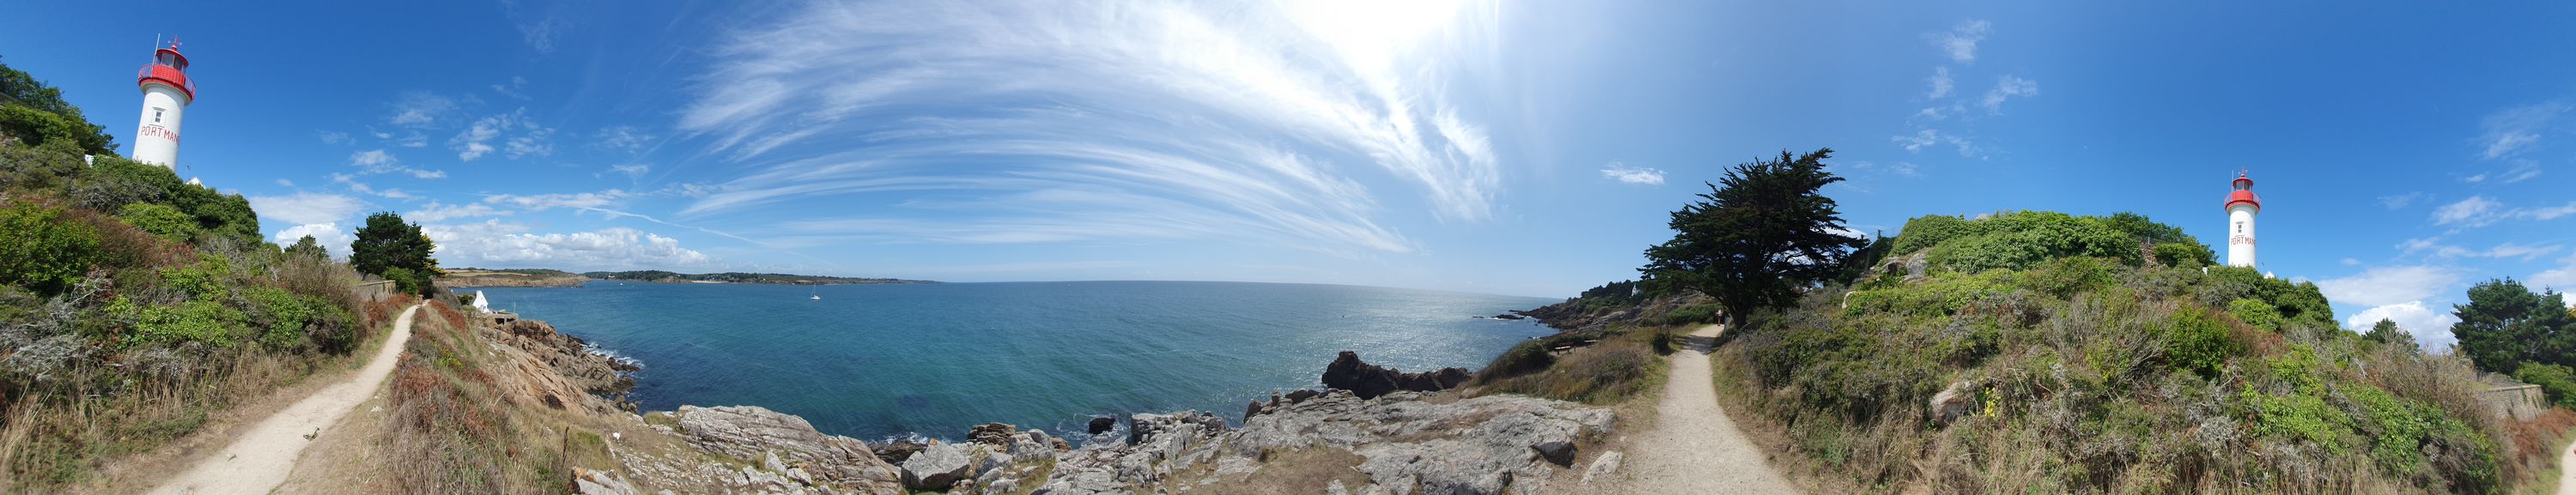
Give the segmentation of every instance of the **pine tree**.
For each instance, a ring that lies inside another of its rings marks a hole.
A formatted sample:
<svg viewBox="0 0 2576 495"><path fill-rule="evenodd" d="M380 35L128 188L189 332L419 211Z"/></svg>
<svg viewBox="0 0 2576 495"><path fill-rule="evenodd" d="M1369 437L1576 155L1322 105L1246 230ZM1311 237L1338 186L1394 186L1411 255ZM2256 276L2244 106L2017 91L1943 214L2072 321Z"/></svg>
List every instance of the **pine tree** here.
<svg viewBox="0 0 2576 495"><path fill-rule="evenodd" d="M1819 193L1822 187L1844 179L1824 170L1831 148L1794 156L1784 150L1776 160L1760 160L1735 166L1695 202L1673 212L1668 226L1677 233L1671 240L1645 250L1650 263L1640 269L1647 284L1661 291L1691 288L1717 299L1729 314L1728 319L1739 322L1750 310L1793 303L1798 290L1831 278L1849 253L1866 242L1846 233L1835 202Z"/></svg>

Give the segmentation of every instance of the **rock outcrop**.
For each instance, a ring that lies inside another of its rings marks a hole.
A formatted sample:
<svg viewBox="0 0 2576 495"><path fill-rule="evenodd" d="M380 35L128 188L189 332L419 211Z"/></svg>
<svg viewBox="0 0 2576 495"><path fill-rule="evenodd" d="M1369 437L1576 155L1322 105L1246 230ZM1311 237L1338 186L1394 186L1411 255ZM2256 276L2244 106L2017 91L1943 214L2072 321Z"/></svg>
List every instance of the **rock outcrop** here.
<svg viewBox="0 0 2576 495"><path fill-rule="evenodd" d="M624 376L619 372L633 370L631 363L623 363L588 352L586 342L576 337L561 333L547 323L531 320L517 320L498 328L502 342L526 352L540 361L553 367L555 371L573 384L590 393L605 395L616 395L631 389L636 385L631 378Z"/></svg>
<svg viewBox="0 0 2576 495"><path fill-rule="evenodd" d="M1460 494L1546 493L1548 482L1561 476L1578 481L1584 471L1573 468L1581 445L1605 437L1617 422L1608 409L1545 399L1514 396L1487 396L1435 403L1419 392L1401 391L1367 401L1348 391L1337 390L1296 399L1286 397L1238 429L1226 430L1222 421L1198 411L1167 415L1135 415L1131 444L1091 444L1057 456L1055 468L1036 492L1052 495L1154 493L1159 486L1194 486L1240 479L1262 470L1274 453L1311 449L1347 450L1366 460L1351 468L1368 476L1369 482L1349 493Z"/></svg>
<svg viewBox="0 0 2576 495"><path fill-rule="evenodd" d="M1398 390L1424 392L1446 390L1464 383L1473 375L1463 368L1444 368L1436 371L1420 373L1403 373L1394 369L1381 367L1363 362L1354 351L1342 351L1327 367L1321 377L1323 384L1330 388L1350 391L1361 399L1372 399Z"/></svg>
<svg viewBox="0 0 2576 495"><path fill-rule="evenodd" d="M670 414L677 422L674 434L703 452L756 463L738 468L691 458L629 457L625 460L632 470L655 479L688 481L699 486L734 486L754 489L754 493L833 493L904 494L904 471L878 458L864 442L846 437L821 434L801 417L779 413L755 406L709 407L682 406Z"/></svg>

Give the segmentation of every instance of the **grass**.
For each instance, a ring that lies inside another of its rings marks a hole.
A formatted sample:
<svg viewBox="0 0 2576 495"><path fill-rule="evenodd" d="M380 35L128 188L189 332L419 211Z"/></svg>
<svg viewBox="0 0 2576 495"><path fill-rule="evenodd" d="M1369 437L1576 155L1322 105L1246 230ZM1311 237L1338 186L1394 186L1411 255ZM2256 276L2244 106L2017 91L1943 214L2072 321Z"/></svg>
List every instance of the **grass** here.
<svg viewBox="0 0 2576 495"><path fill-rule="evenodd" d="M1266 449L1262 454L1263 461L1258 470L1240 479L1222 478L1212 484L1192 487L1190 492L1218 494L1270 495L1306 495L1320 492L1333 481L1339 480L1354 493L1370 479L1356 468L1366 459L1350 451L1332 448L1317 447L1298 449ZM1198 480L1199 476L1173 476L1177 480ZM1212 471L1214 463L1198 468Z"/></svg>
<svg viewBox="0 0 2576 495"><path fill-rule="evenodd" d="M1660 389L1667 365L1650 344L1656 335L1664 335L1665 329L1649 328L1614 333L1601 337L1597 344L1573 349L1560 356L1552 356L1548 351L1558 339L1536 339L1524 343L1498 357L1470 383L1481 394L1512 393L1598 405L1617 404L1646 392Z"/></svg>
<svg viewBox="0 0 2576 495"><path fill-rule="evenodd" d="M573 468L610 469L618 467L598 431L569 413L552 411L532 398L502 386L503 380L489 372L513 370L501 353L487 345L470 319L445 302L433 301L426 305L413 330L413 339L388 385L389 415L385 437L391 471L403 492L419 494L470 493L527 494L560 492Z"/></svg>

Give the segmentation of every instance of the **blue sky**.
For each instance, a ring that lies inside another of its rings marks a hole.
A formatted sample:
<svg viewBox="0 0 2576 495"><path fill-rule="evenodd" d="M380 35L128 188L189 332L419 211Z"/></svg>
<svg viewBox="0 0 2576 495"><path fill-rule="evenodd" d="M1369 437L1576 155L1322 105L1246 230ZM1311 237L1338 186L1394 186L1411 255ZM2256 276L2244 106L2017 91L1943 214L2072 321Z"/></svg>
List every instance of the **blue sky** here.
<svg viewBox="0 0 2576 495"><path fill-rule="evenodd" d="M187 109L181 173L250 197L277 239L311 233L339 242L367 211L398 211L430 228L447 266L779 271L954 280L1194 279L1341 283L1551 296L1634 275L1642 248L1668 237L1662 221L1725 166L1787 150L1833 147L1846 182L1830 188L1857 231L1894 230L1909 216L2034 209L2096 214L2135 210L2223 245L2225 179L2247 168L2267 202L2259 227L2264 270L2321 283L2345 319L2394 317L2435 344L2449 342L2443 317L2468 284L2499 276L2576 288L2576 29L2576 3L2500 2L2457 5L1980 3L1890 6L1839 2L1389 2L1187 3L1114 0L1067 5L1045 2L423 2L421 6L294 3L220 6L67 1L15 6L0 21L0 58L53 84L123 140L139 99L130 76L157 33L183 35L202 99Z"/></svg>

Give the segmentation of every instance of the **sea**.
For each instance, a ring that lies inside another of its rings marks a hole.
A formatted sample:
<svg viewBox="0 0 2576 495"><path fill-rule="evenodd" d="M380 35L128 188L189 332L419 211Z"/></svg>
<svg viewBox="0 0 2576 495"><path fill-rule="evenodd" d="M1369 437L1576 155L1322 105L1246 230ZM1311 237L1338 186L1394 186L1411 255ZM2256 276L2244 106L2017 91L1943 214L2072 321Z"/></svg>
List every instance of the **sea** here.
<svg viewBox="0 0 2576 495"><path fill-rule="evenodd" d="M1356 351L1367 362L1414 372L1452 366L1476 369L1518 342L1554 333L1533 320L1494 320L1493 315L1557 302L1541 298L1337 285L1139 281L905 284L801 286L593 281L581 287L481 288L493 307L547 322L598 347L598 351L641 363L630 398L649 412L683 406L755 405L804 417L824 432L873 441L900 438L960 440L976 424L1002 422L1083 439L1082 428L1094 416L1187 410L1210 411L1239 424L1247 402L1294 389L1320 387L1320 371L1342 350Z"/></svg>

